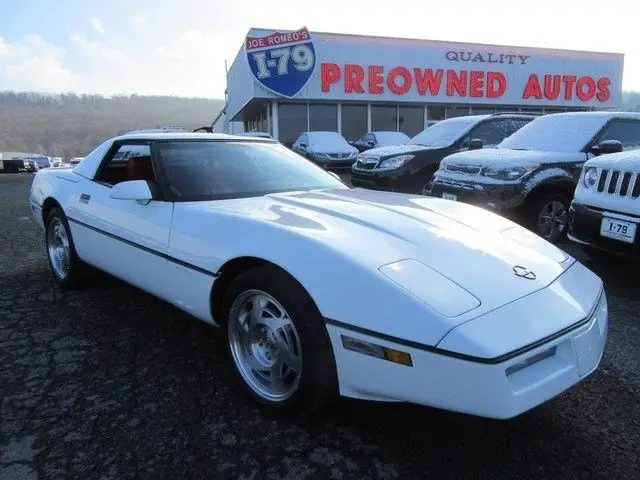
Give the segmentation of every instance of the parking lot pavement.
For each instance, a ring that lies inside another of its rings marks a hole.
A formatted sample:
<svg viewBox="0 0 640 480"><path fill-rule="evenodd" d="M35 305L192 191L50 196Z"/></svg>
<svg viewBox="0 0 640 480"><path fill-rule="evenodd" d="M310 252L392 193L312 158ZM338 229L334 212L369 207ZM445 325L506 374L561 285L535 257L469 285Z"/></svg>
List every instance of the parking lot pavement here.
<svg viewBox="0 0 640 480"><path fill-rule="evenodd" d="M425 478L640 479L640 299L638 266L628 263L588 265L606 280L611 320L608 345L600 368L582 384L533 411L508 421L493 421L409 405L379 404L345 400L307 419L291 419L270 416L246 400L235 388L222 349L222 337L215 329L188 317L169 305L120 282L105 278L79 291L63 292L55 285L46 265L42 236L29 217L26 198L32 175L0 175L0 480L30 479L217 478L268 479L272 478L389 479Z"/></svg>

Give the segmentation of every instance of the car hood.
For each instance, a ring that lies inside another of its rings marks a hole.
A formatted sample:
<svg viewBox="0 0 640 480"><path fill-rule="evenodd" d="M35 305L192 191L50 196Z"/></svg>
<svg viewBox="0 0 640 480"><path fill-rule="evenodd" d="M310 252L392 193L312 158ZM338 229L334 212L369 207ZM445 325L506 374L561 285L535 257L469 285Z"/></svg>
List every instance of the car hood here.
<svg viewBox="0 0 640 480"><path fill-rule="evenodd" d="M607 154L595 157L589 160L585 164L585 168L590 167L596 167L617 170L636 172L639 170L640 162L640 153L634 150L635 151L629 151L613 154Z"/></svg>
<svg viewBox="0 0 640 480"><path fill-rule="evenodd" d="M497 148L484 149L460 152L447 156L441 163L441 169L450 164L464 164L484 167L485 166L522 166L543 163L557 163L582 161L586 160L586 155L582 153L531 150L527 151Z"/></svg>
<svg viewBox="0 0 640 480"><path fill-rule="evenodd" d="M363 156L370 157L377 157L381 158L407 154L410 154L428 150L436 150L442 147L428 147L423 145L413 144L403 144L401 145L392 145L379 147L368 150L362 153Z"/></svg>
<svg viewBox="0 0 640 480"><path fill-rule="evenodd" d="M502 217L474 206L428 197L362 189L338 189L273 194L251 199L239 199L226 204L225 212L251 217L311 238L315 242L324 242L326 247L349 261L360 265L377 275L385 275L428 304L439 300L434 298L427 287L447 285L456 290L467 307L460 309L454 305L446 305L440 311L444 316L453 317L472 310L479 315L529 294L552 283L574 260L561 250L525 229ZM517 276L513 268L534 272L531 279ZM401 279L393 272L402 266L406 267ZM408 260L403 266L393 264ZM451 297L446 290L442 295Z"/></svg>

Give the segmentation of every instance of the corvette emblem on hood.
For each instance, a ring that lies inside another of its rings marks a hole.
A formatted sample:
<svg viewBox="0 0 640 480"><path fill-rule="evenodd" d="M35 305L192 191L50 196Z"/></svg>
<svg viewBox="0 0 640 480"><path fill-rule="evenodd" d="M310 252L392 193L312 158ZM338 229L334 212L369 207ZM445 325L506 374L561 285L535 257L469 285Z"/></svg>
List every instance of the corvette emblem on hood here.
<svg viewBox="0 0 640 480"><path fill-rule="evenodd" d="M519 277L525 278L531 280L535 280L536 276L534 272L527 269L527 268L518 265L513 267L514 274Z"/></svg>

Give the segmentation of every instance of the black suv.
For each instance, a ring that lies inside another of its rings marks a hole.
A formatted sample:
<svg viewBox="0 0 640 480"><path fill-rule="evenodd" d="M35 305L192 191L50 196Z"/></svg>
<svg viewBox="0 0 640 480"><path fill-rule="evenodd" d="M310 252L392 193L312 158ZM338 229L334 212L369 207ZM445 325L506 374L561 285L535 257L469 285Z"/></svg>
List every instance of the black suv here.
<svg viewBox="0 0 640 480"><path fill-rule="evenodd" d="M550 114L539 117L505 140L495 148L474 152L466 152L454 154L444 159L434 177L429 195L470 203L493 210L522 223L539 235L554 243L563 239L567 232L568 210L584 163L590 158L599 155L640 148L640 113L602 112L577 112Z"/></svg>
<svg viewBox="0 0 640 480"><path fill-rule="evenodd" d="M535 115L512 113L502 114L462 116L441 121L429 127L414 137L406 144L375 148L361 153L352 167L351 184L356 187L412 193L422 193L430 182L442 159L448 155L461 151L479 149L497 144L535 118Z"/></svg>

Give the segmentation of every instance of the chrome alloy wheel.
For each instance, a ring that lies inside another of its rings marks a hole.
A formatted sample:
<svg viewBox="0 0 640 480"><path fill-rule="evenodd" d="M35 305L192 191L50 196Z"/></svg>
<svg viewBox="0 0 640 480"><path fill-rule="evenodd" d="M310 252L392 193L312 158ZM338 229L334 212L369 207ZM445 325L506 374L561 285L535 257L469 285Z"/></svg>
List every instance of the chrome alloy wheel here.
<svg viewBox="0 0 640 480"><path fill-rule="evenodd" d="M65 228L62 222L58 217L53 217L50 223L47 234L47 249L51 265L54 272L57 277L63 280L69 275L71 255L69 239Z"/></svg>
<svg viewBox="0 0 640 480"><path fill-rule="evenodd" d="M568 216L566 207L562 202L556 201L552 201L545 204L541 210L538 217L538 231L545 239L553 238L563 233L566 229Z"/></svg>
<svg viewBox="0 0 640 480"><path fill-rule="evenodd" d="M281 402L291 397L299 386L302 370L302 357L300 341L295 327L288 314L281 304L268 294L259 290L248 290L239 295L235 300L230 310L228 325L228 336L232 357L242 377L249 387L263 399L273 402Z"/></svg>

